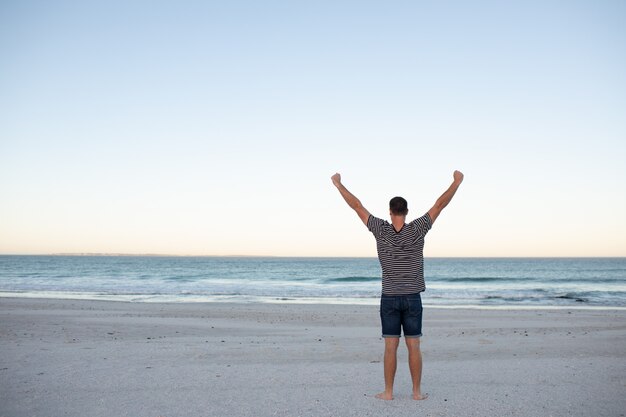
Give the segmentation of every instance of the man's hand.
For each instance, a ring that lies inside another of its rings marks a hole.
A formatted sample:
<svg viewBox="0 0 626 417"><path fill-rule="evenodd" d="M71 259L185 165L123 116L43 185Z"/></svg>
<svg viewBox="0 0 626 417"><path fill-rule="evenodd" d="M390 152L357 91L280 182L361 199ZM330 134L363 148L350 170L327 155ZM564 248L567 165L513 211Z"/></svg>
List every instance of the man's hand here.
<svg viewBox="0 0 626 417"><path fill-rule="evenodd" d="M332 181L335 186L336 186L341 183L341 175L339 173L335 173L331 178Z"/></svg>
<svg viewBox="0 0 626 417"><path fill-rule="evenodd" d="M453 174L454 182L458 183L459 184L463 181L464 177L463 173L457 170L455 170Z"/></svg>

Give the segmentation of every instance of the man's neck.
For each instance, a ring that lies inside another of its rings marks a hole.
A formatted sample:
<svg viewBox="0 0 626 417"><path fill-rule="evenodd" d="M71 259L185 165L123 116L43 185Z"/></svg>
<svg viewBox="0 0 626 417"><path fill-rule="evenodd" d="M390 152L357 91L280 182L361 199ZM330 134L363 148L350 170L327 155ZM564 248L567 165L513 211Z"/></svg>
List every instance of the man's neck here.
<svg viewBox="0 0 626 417"><path fill-rule="evenodd" d="M405 224L406 216L398 216L392 215L391 218L392 224L394 228L396 231L400 231L404 225Z"/></svg>

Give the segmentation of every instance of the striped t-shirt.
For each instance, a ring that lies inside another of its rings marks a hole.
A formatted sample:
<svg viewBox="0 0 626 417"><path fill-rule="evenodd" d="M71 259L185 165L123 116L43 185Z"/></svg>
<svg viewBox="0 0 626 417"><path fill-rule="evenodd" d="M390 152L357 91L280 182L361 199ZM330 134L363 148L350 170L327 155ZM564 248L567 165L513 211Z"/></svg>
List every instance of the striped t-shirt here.
<svg viewBox="0 0 626 417"><path fill-rule="evenodd" d="M382 270L382 292L386 295L401 295L421 292L425 291L425 287L423 267L423 259L424 237L433 224L427 212L426 214L403 226L401 230L396 232L392 224L370 214L368 219L367 226L376 239L378 255Z"/></svg>

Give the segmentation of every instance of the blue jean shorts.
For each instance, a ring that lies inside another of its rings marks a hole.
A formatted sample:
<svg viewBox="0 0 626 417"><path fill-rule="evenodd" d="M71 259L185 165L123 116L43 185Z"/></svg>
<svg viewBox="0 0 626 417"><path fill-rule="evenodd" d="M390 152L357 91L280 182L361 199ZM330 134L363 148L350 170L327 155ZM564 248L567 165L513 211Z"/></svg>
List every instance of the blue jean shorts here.
<svg viewBox="0 0 626 417"><path fill-rule="evenodd" d="M402 328L405 338L413 338L422 336L421 327L422 329L422 314L423 310L422 306L420 293L401 295L398 296L381 294L380 313L382 328L382 337L400 337Z"/></svg>

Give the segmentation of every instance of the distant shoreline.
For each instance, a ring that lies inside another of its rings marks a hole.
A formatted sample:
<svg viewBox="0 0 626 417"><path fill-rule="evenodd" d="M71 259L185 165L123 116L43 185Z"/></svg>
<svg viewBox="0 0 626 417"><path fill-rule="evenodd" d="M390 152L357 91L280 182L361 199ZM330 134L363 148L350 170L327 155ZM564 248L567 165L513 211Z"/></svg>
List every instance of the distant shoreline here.
<svg viewBox="0 0 626 417"><path fill-rule="evenodd" d="M0 291L0 300L15 300L22 299L59 301L104 302L133 304L168 305L192 305L201 304L218 305L227 304L250 305L315 305L338 306L379 306L379 297L355 299L345 298L301 297L230 297L210 296L193 299L168 298L152 299L141 299L134 295L80 294L56 293L10 292ZM517 305L513 304L493 305L467 304L431 304L426 297L423 303L424 308L433 309L451 310L522 311L564 311L568 310L587 311L626 311L626 306L596 306L574 305L559 306L555 305Z"/></svg>

